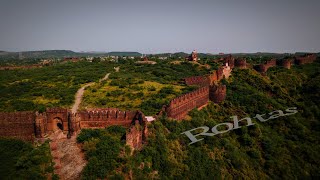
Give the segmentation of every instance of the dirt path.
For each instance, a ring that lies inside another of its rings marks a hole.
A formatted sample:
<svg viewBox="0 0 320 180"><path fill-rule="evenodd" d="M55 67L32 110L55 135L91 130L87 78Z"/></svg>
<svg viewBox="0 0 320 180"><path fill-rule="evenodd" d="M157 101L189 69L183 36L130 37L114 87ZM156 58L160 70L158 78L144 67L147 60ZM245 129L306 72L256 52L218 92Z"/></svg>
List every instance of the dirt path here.
<svg viewBox="0 0 320 180"><path fill-rule="evenodd" d="M75 96L75 102L73 106L72 107L72 113L76 113L82 101L82 99L84 92L85 88L86 88L93 85L94 84L96 83L92 82L89 82L91 83L88 83L81 87L77 92ZM111 73L109 73L104 76L106 77L103 77L103 78L98 81L101 82L107 79L108 79L108 78L110 74Z"/></svg>
<svg viewBox="0 0 320 180"><path fill-rule="evenodd" d="M104 78L100 79L99 82L103 82L101 81L107 80L110 74L109 72L108 74L106 74Z"/></svg>
<svg viewBox="0 0 320 180"><path fill-rule="evenodd" d="M75 96L75 102L72 108L72 113L76 113L79 107L79 106L81 103L85 88L90 86L94 84L94 82L90 82L92 83L89 83L81 87L77 92Z"/></svg>

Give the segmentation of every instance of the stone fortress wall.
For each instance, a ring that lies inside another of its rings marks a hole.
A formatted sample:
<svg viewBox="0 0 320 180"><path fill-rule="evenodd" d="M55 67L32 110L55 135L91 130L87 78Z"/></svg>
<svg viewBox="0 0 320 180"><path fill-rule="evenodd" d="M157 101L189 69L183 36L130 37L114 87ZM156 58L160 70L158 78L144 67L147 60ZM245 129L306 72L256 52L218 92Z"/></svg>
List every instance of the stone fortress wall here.
<svg viewBox="0 0 320 180"><path fill-rule="evenodd" d="M28 141L33 141L34 137L35 129L34 122L35 118L35 114L32 112L13 112L15 113L0 112L0 136L7 137L11 137L20 139Z"/></svg>
<svg viewBox="0 0 320 180"><path fill-rule="evenodd" d="M289 58L281 60L272 59L267 61L262 64L261 64L254 66L254 69L261 73L261 74L265 75L268 69L272 67L274 67L278 65L288 69L290 69L292 65L301 65L314 62L316 60L317 56L314 54L307 54L304 56L296 56L293 58Z"/></svg>
<svg viewBox="0 0 320 180"><path fill-rule="evenodd" d="M213 101L215 103L221 103L226 97L226 86L217 84L219 81L225 78L227 79L231 74L232 69L235 67L243 69L246 68L246 59L236 59L231 56L227 56L224 60L224 65L220 67L216 70L209 74L201 76L197 76L185 78L184 81L186 85L196 85L200 87L192 92L182 95L171 100L169 104L165 107L165 111L168 117L175 119L180 120L184 119L188 112L195 108L200 108L208 104L209 100ZM163 112L158 113L162 114Z"/></svg>

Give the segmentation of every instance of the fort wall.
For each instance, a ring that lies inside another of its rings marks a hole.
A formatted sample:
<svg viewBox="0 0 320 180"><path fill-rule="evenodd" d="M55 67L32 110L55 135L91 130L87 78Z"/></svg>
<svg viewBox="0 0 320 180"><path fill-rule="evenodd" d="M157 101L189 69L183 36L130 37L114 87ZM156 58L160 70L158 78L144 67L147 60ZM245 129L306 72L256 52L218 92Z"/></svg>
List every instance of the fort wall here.
<svg viewBox="0 0 320 180"><path fill-rule="evenodd" d="M273 59L267 61L263 64L258 65L254 66L254 69L263 74L265 74L270 67L274 67L278 64L277 63L276 59L273 58Z"/></svg>
<svg viewBox="0 0 320 180"><path fill-rule="evenodd" d="M188 112L195 108L198 108L207 104L209 100L209 86L204 86L192 92L185 94L174 99L170 101L169 105L166 108L166 112L168 117L173 118L179 120L183 119L186 116Z"/></svg>
<svg viewBox="0 0 320 180"><path fill-rule="evenodd" d="M209 80L207 76L194 76L192 77L184 78L185 84L189 86L192 85L204 85L209 83Z"/></svg>
<svg viewBox="0 0 320 180"><path fill-rule="evenodd" d="M214 86L210 86L209 97L209 99L215 103L220 103L224 101L226 97L226 94L227 90L226 85L212 85Z"/></svg>
<svg viewBox="0 0 320 180"><path fill-rule="evenodd" d="M237 58L235 61L235 67L237 67L241 69L243 69L247 68L246 60L241 58L242 59Z"/></svg>
<svg viewBox="0 0 320 180"><path fill-rule="evenodd" d="M35 125L34 121L35 117L35 113L33 112L19 112L9 113L1 112L0 115L0 136L5 137L15 138L28 141L33 141L35 137Z"/></svg>
<svg viewBox="0 0 320 180"><path fill-rule="evenodd" d="M100 128L107 127L113 125L121 125L126 127L130 126L137 112L133 111L120 111L119 109L113 108L108 108L106 109L99 109L87 111L81 111L76 114L76 116L78 116L79 127L77 127L77 129L88 128Z"/></svg>
<svg viewBox="0 0 320 180"><path fill-rule="evenodd" d="M317 57L316 54L306 54L308 55L297 57L296 55L295 60L295 64L300 65L301 65L314 62L315 61Z"/></svg>
<svg viewBox="0 0 320 180"><path fill-rule="evenodd" d="M301 65L314 62L315 61L317 57L316 54L308 54L304 56L297 56L292 59L292 58L280 60L278 61L275 59L274 58L265 62L265 63L254 66L254 69L261 73L265 75L265 74L270 67L274 67L277 65L283 66L285 68L290 69L292 64Z"/></svg>

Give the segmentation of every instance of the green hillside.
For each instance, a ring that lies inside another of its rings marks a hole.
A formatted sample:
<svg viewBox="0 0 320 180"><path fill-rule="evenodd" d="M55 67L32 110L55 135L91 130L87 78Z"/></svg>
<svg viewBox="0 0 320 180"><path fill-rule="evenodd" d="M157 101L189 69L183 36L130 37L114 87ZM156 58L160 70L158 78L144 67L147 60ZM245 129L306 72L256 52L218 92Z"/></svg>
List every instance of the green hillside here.
<svg viewBox="0 0 320 180"><path fill-rule="evenodd" d="M120 137L125 132L118 130L116 135L112 136L112 143L106 141L104 137L111 135L106 130L97 130L83 131L80 135L81 142L86 146L85 151L89 161L85 169L84 179L99 178L117 178L150 179L154 178L159 179L312 179L319 178L320 157L319 153L320 149L319 139L320 135L320 109L319 105L320 71L320 62L301 66L295 66L290 70L277 67L269 70L267 76L262 76L253 70L249 69L241 70L235 70L229 80L224 82L228 88L226 101L219 105L211 103L205 108L200 111L194 110L190 113L191 120L177 122L164 117L152 123L149 128L151 135L143 150L130 157L126 152L124 142ZM211 128L220 123L231 122L230 116L236 116L240 118L251 117L254 125L246 127L245 124L238 129L214 136L202 136L202 141L189 145L190 141L186 136L180 133L202 126L207 126ZM284 111L290 107L297 107L298 113L263 122L252 118L257 114L265 114L278 110ZM114 166L110 168L109 161L100 155L105 153L121 153L109 160L119 162Z"/></svg>

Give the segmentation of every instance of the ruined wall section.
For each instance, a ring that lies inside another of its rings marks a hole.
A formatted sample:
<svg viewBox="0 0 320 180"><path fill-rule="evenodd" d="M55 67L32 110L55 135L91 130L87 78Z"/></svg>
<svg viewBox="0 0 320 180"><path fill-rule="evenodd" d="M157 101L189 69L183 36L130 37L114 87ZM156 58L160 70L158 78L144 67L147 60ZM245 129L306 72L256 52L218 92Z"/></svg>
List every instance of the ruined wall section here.
<svg viewBox="0 0 320 180"><path fill-rule="evenodd" d="M254 66L254 69L263 74L265 74L270 67L274 67L278 64L277 63L276 59L273 58L273 59L267 61L263 64L258 65Z"/></svg>
<svg viewBox="0 0 320 180"><path fill-rule="evenodd" d="M294 61L294 59L285 59L281 61L280 60L279 65L282 66L287 69L290 69L292 64Z"/></svg>
<svg viewBox="0 0 320 180"><path fill-rule="evenodd" d="M198 89L192 92L185 94L174 99L170 101L170 102L166 109L167 116L174 119L181 120L186 116L188 112L195 108L198 108L207 104L209 99L209 86L204 86L206 87L201 87Z"/></svg>
<svg viewBox="0 0 320 180"><path fill-rule="evenodd" d="M47 133L47 116L45 112L43 113L36 112L35 115L35 136L38 138L43 138Z"/></svg>
<svg viewBox="0 0 320 180"><path fill-rule="evenodd" d="M145 142L147 141L148 131L148 123L143 113L139 111L137 111L132 123L130 127L127 129L126 134L126 144L130 146L132 150L140 150Z"/></svg>
<svg viewBox="0 0 320 180"><path fill-rule="evenodd" d="M317 57L316 54L307 54L306 56L296 57L295 58L295 64L300 65L301 65L314 62L315 61Z"/></svg>
<svg viewBox="0 0 320 180"><path fill-rule="evenodd" d="M235 67L242 69L243 69L247 68L246 59L241 58L237 58L235 61Z"/></svg>
<svg viewBox="0 0 320 180"><path fill-rule="evenodd" d="M6 137L15 138L27 141L33 141L35 137L35 113L33 112L19 112L9 113L1 112L0 115L0 136L2 137Z"/></svg>
<svg viewBox="0 0 320 180"><path fill-rule="evenodd" d="M224 59L225 63L229 63L228 64L232 70L235 66L235 58L230 55L226 56Z"/></svg>
<svg viewBox="0 0 320 180"><path fill-rule="evenodd" d="M214 86L210 86L209 93L209 99L215 103L220 103L224 101L226 97L227 90L226 85L212 85Z"/></svg>

